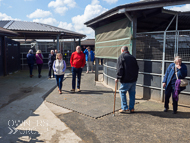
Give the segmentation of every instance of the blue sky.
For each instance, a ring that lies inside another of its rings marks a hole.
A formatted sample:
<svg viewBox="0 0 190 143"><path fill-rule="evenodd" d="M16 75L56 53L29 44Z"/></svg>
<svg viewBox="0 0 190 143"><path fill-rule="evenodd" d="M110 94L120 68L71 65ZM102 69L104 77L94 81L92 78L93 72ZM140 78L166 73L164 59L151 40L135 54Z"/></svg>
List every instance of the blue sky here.
<svg viewBox="0 0 190 143"><path fill-rule="evenodd" d="M39 22L48 24L60 27L66 29L82 33L87 35L87 38L94 38L94 32L91 28L87 28L83 23L97 16L106 11L119 5L125 4L128 3L137 2L140 0L0 0L0 20L8 20L12 19L16 20L27 21ZM185 11L190 10L190 5L188 4L186 5L180 6L170 7L170 9L181 11Z"/></svg>

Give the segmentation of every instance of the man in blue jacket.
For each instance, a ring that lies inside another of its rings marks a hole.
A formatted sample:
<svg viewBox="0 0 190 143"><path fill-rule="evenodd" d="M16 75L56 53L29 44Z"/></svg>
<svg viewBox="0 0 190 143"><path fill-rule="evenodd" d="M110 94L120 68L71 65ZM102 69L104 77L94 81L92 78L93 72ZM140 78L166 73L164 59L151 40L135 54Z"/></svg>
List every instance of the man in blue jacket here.
<svg viewBox="0 0 190 143"><path fill-rule="evenodd" d="M87 72L85 73L89 73L90 69L91 66L91 70L93 73L93 66L94 56L94 52L89 48L91 47L87 47L84 52L86 61L87 68Z"/></svg>

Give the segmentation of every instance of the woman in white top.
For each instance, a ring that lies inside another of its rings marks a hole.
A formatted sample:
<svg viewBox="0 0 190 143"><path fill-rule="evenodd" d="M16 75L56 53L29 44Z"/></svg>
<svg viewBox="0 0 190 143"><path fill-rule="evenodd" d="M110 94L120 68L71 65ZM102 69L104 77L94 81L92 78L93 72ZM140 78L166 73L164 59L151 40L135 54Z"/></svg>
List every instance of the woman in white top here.
<svg viewBox="0 0 190 143"><path fill-rule="evenodd" d="M64 60L62 59L62 55L61 53L57 53L56 55L56 59L53 64L53 67L54 73L57 83L59 93L62 94L62 89L61 91L62 87L62 82L64 77L64 73L66 69L66 64Z"/></svg>

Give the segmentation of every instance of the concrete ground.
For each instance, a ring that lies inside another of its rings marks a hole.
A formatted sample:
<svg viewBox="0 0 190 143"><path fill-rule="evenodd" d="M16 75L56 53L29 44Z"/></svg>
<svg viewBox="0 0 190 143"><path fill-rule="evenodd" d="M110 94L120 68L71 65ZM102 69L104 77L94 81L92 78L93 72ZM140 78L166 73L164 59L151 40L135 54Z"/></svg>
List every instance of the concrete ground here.
<svg viewBox="0 0 190 143"><path fill-rule="evenodd" d="M156 142L161 142L166 143L170 142L175 143L186 143L190 142L190 106L179 106L178 114L172 114L172 109L167 113L163 112L163 103L144 100L137 97L135 108L136 113L132 114L128 113L124 114L117 112L114 117L110 114L97 119L65 109L48 102L44 101L44 97L48 95L52 92L56 94L57 87L56 89L55 79L47 79L47 70L43 70L42 78L37 78L37 73L35 70L33 78L29 78L28 71L23 71L4 77L0 77L0 133L0 143L28 143L26 142L35 143L43 142L48 143L80 143L84 142L89 143L123 143ZM98 82L98 86L105 86L100 82ZM94 73L89 75L94 76ZM170 109L173 107L170 104ZM63 89L65 90L71 90L70 89ZM83 73L84 77L85 73Z"/></svg>
<svg viewBox="0 0 190 143"><path fill-rule="evenodd" d="M163 112L164 106L163 108L163 103L158 102L154 101L149 101L141 99L137 97L136 100L137 104L135 106L135 113L133 114L128 113L124 114L117 112L113 118L113 114L109 114L100 118L96 119L84 115L77 112L70 112L66 114L60 114L56 116L62 121L80 137L84 142L89 143L133 143L146 142L144 143L151 142L161 142L166 143L170 142L175 143L186 143L190 142L190 135L189 137L190 129L190 107L186 106L179 106L178 114L172 114L172 110L169 110L169 112ZM86 79L85 81L87 82L90 77L86 75L83 71L83 75ZM51 94L54 93L55 98L57 98L57 95L54 90ZM84 82L82 83L90 86L90 84ZM99 87L102 82L98 82ZM172 105L170 105L170 109L172 109ZM89 75L94 76L94 73ZM84 93L82 90L80 94ZM112 108L114 103L109 103L112 104ZM69 90L68 88L63 90ZM104 86L103 83L101 86ZM71 80L71 78L68 79Z"/></svg>
<svg viewBox="0 0 190 143"><path fill-rule="evenodd" d="M24 143L28 142L33 143L41 142L52 143L71 143L82 142L82 140L69 128L61 120L55 116L52 111L54 111L58 116L61 112L61 115L71 112L71 111L58 107L49 103L45 103L43 97L50 93L56 86L55 79L47 79L47 70L43 70L42 78L37 78L37 73L38 72L34 71L34 77L29 79L28 71L23 71L4 77L0 77L0 98L1 102L0 115L1 115L0 120L0 143Z"/></svg>

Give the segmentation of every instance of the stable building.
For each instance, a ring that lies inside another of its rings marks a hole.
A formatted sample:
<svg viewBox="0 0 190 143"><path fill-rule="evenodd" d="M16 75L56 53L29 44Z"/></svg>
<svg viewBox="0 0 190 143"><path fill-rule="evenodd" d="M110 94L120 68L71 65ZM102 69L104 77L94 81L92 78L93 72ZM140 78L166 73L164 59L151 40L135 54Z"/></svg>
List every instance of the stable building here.
<svg viewBox="0 0 190 143"><path fill-rule="evenodd" d="M152 99L160 101L164 101L164 89L162 86L162 81L166 70L169 64L173 62L175 56L179 55L187 66L188 70L188 74L187 79L190 80L190 12L178 12L165 9L162 7L186 4L190 2L189 0L149 0L147 1L142 1L134 3L122 5L114 8L86 22L85 25L95 30L95 46L96 62L98 62L98 58L104 59L103 70L103 77L105 84L106 84L114 88L115 84L117 59L121 54L120 50L122 46L128 46L130 53L136 57L140 69L137 84L137 95L145 99ZM190 83L186 89L181 93L179 103L184 104L190 104ZM95 80L98 80L98 66L96 66ZM120 84L118 86L119 89Z"/></svg>
<svg viewBox="0 0 190 143"><path fill-rule="evenodd" d="M22 69L27 68L27 61L26 56L30 48L31 49L35 52L38 50L42 50L44 57L44 65L47 66L48 58L48 56L50 52L50 50L54 50L56 49L65 55L65 51L69 51L71 53L75 50L75 46L81 44L81 39L85 38L87 36L86 35L76 32L61 28L45 24L33 22L20 21L12 20L1 20L0 23L0 27L9 30L16 32L19 35L9 35L9 39L14 39L20 42L21 42L19 39L22 39L22 42L20 45L20 55L19 53L20 60L20 64ZM69 45L63 42L64 40L70 40L70 42L69 47L63 45ZM35 40L44 40L48 41L49 39L49 42L37 41Z"/></svg>
<svg viewBox="0 0 190 143"><path fill-rule="evenodd" d="M20 50L20 46L19 42L17 42L7 38L7 36L16 36L19 34L17 33L0 27L0 76L7 75L8 73L12 73L19 70L20 68L20 58L19 54Z"/></svg>

